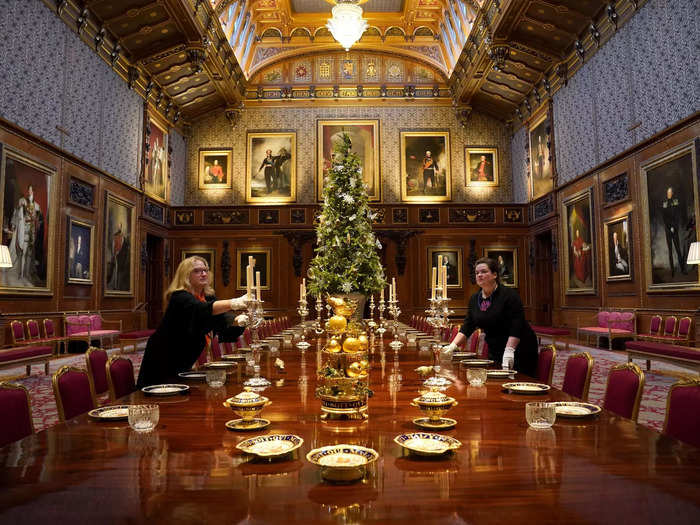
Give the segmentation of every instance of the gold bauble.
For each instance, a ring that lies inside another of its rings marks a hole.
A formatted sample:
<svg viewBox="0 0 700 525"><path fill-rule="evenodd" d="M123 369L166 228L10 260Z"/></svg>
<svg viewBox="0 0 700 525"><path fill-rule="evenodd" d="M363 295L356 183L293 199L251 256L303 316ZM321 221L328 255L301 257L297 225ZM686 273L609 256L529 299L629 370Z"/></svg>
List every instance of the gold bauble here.
<svg viewBox="0 0 700 525"><path fill-rule="evenodd" d="M354 362L348 366L347 371L347 375L352 378L362 377L367 375L366 371L364 370L359 362Z"/></svg>
<svg viewBox="0 0 700 525"><path fill-rule="evenodd" d="M344 298L340 297L329 297L327 301L332 307L336 307L341 306L345 304Z"/></svg>
<svg viewBox="0 0 700 525"><path fill-rule="evenodd" d="M340 315L335 315L328 320L328 327L331 332L339 333L343 331L347 327L347 322L346 318Z"/></svg>
<svg viewBox="0 0 700 525"><path fill-rule="evenodd" d="M340 344L337 339L333 338L331 338L328 342L326 346L327 351L336 353L342 351L342 348Z"/></svg>
<svg viewBox="0 0 700 525"><path fill-rule="evenodd" d="M361 349L363 350L367 350L369 346L369 341L366 335L367 334L361 334L358 338L359 343L360 341Z"/></svg>
<svg viewBox="0 0 700 525"><path fill-rule="evenodd" d="M368 361L363 359L359 361L360 366L365 370L369 369L370 364L369 363Z"/></svg>
<svg viewBox="0 0 700 525"><path fill-rule="evenodd" d="M343 350L346 352L355 352L359 351L361 347L361 343L357 338L353 337L347 337L343 343Z"/></svg>

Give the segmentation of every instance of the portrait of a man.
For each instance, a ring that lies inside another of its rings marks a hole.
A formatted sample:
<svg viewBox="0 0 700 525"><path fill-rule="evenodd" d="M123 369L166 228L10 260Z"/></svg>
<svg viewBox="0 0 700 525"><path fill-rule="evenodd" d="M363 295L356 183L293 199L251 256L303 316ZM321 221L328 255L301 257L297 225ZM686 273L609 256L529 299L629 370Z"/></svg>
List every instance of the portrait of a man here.
<svg viewBox="0 0 700 525"><path fill-rule="evenodd" d="M471 147L467 146L465 152L466 186L498 186L499 182L498 177L498 152L497 148L491 148Z"/></svg>
<svg viewBox="0 0 700 525"><path fill-rule="evenodd" d="M105 270L105 295L129 295L133 294L131 265L132 257L132 241L133 215L134 209L133 205L122 200L108 192L106 202L104 256Z"/></svg>
<svg viewBox="0 0 700 525"><path fill-rule="evenodd" d="M604 223L604 234L607 242L606 263L606 269L607 273L606 278L609 281L622 280L631 280L632 267L630 235L630 227L629 214L623 217L612 219Z"/></svg>
<svg viewBox="0 0 700 525"><path fill-rule="evenodd" d="M248 146L246 182L246 201L253 203L275 203L294 202L296 198L296 132L249 132L248 137Z"/></svg>
<svg viewBox="0 0 700 525"><path fill-rule="evenodd" d="M199 154L199 166L198 183L199 189L226 189L232 187L231 173L230 172L231 168L232 152L230 148L222 148L220 149L200 149Z"/></svg>
<svg viewBox="0 0 700 525"><path fill-rule="evenodd" d="M158 123L154 119L149 118L147 125L151 133L147 133L146 152L146 160L144 189L148 195L163 201L167 198L168 162L168 142L169 138L167 129Z"/></svg>
<svg viewBox="0 0 700 525"><path fill-rule="evenodd" d="M94 227L91 223L80 219L69 217L68 221L67 256L67 269L66 274L68 283L79 284L92 284L93 248L92 238Z"/></svg>
<svg viewBox="0 0 700 525"><path fill-rule="evenodd" d="M433 202L449 200L451 193L450 159L449 154L449 132L437 132L401 132L401 178L402 200L406 201L427 202Z"/></svg>
<svg viewBox="0 0 700 525"><path fill-rule="evenodd" d="M518 287L518 272L517 247L495 247L484 249L484 256L495 260L498 266L499 283L508 287Z"/></svg>
<svg viewBox="0 0 700 525"><path fill-rule="evenodd" d="M549 145L551 144L550 134L552 133L549 115L545 114L541 119L537 120L531 125L529 133L529 151L531 171L531 182L530 187L531 199L534 200L550 192L554 188L552 157Z"/></svg>
<svg viewBox="0 0 700 525"><path fill-rule="evenodd" d="M441 260L442 266L446 268L447 278L447 284L448 288L462 288L462 248L441 247L431 248L428 249L428 268L429 280L432 276L432 267L439 268Z"/></svg>
<svg viewBox="0 0 700 525"><path fill-rule="evenodd" d="M595 253L593 245L592 191L588 189L564 200L563 204L565 212L564 219L564 238L567 248L565 252L567 272L565 272L566 292L570 294L595 293L596 280L595 271L596 263L594 257Z"/></svg>
<svg viewBox="0 0 700 525"><path fill-rule="evenodd" d="M6 288L31 293L49 292L48 270L52 256L49 249L49 239L51 230L50 199L53 170L9 148L4 148L2 155L2 186L3 190L2 227L2 243L8 246L12 263L12 268L5 268L0 271L0 291Z"/></svg>

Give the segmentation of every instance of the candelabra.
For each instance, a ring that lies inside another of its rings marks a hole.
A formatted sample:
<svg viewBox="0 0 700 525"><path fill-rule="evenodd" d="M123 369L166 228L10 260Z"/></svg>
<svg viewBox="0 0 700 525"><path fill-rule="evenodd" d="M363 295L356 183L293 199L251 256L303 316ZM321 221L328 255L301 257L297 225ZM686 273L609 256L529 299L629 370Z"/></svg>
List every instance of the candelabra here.
<svg viewBox="0 0 700 525"><path fill-rule="evenodd" d="M306 326L305 321L309 311L307 307L307 301L305 297L301 297L299 301L299 305L297 311L301 318L301 336L300 341L296 343L296 347L300 349L302 352L310 347L310 343L305 340Z"/></svg>
<svg viewBox="0 0 700 525"><path fill-rule="evenodd" d="M388 300L389 304L388 313L393 317L392 330L393 328L394 340L388 345L396 352L403 347L403 343L399 340L398 329L398 318L401 312L396 299Z"/></svg>
<svg viewBox="0 0 700 525"><path fill-rule="evenodd" d="M438 292L435 296L429 299L429 308L425 311L428 315L427 320L428 324L433 327L435 339L431 346L434 359L434 371L440 371L439 356L441 348L440 341L440 331L449 326L449 316L454 312L448 308L450 299Z"/></svg>
<svg viewBox="0 0 700 525"><path fill-rule="evenodd" d="M380 334L380 339L386 331L383 314L385 310L385 302L382 296L380 299L378 308L379 318L379 325L376 331Z"/></svg>
<svg viewBox="0 0 700 525"><path fill-rule="evenodd" d="M321 293L319 293L317 297L315 308L317 313L317 318L315 328L315 334L319 335L323 334L324 328L322 322L322 314L323 306L322 302Z"/></svg>
<svg viewBox="0 0 700 525"><path fill-rule="evenodd" d="M266 378L260 376L260 360L262 348L262 344L259 339L258 327L262 324L264 317L263 301L259 299L250 299L247 304L247 313L248 321L247 325L251 332L252 341L250 345L253 354L254 362L254 376L245 381L244 386L253 387L265 387L271 384Z"/></svg>

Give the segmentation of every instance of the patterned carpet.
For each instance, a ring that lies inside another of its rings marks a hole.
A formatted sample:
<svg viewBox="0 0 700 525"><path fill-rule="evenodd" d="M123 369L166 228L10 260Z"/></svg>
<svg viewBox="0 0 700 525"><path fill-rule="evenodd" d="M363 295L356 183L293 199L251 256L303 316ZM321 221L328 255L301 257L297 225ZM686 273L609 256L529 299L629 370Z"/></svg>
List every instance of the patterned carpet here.
<svg viewBox="0 0 700 525"><path fill-rule="evenodd" d="M50 362L50 376L44 375L42 366L34 366L30 378L23 377L24 367L5 370L0 377L0 381L7 380L22 384L29 389L31 397L35 430L39 431L56 424L58 420L57 410L51 384L51 374L55 373L60 367L66 364L82 368L86 367L84 355L80 354L58 358ZM663 369L658 368L658 364L652 363L652 370L645 373L645 384L638 422L643 425L658 431L663 427L666 399L669 388L680 376L693 372L677 367L663 364ZM626 354L571 344L568 352L562 347L558 348L553 379L553 386L561 389L567 359L571 354L587 350L595 359L588 401L597 404L602 404L608 373L612 366L626 361ZM139 351L126 355L133 363L137 375L141 361L143 346ZM106 393L97 400L103 403L107 398ZM644 370L644 362L638 363ZM119 350L108 350L110 354Z"/></svg>

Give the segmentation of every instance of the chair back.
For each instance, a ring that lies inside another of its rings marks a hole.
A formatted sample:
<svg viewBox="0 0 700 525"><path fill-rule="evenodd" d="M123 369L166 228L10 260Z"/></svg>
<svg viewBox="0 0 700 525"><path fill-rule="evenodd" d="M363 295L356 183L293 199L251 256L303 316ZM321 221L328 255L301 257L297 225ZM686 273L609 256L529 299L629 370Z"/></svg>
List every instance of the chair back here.
<svg viewBox="0 0 700 525"><path fill-rule="evenodd" d="M108 355L105 349L90 346L85 354L86 364L88 372L92 380L95 394L99 395L108 391L108 383L105 366L108 360Z"/></svg>
<svg viewBox="0 0 700 525"><path fill-rule="evenodd" d="M643 371L635 363L625 363L619 365L613 366L608 376L606 389L602 407L623 417L636 421L638 415L645 379Z"/></svg>
<svg viewBox="0 0 700 525"><path fill-rule="evenodd" d="M664 323L662 336L667 337L673 337L675 336L677 324L678 324L676 316L668 316Z"/></svg>
<svg viewBox="0 0 700 525"><path fill-rule="evenodd" d="M109 391L109 396L111 401L115 401L120 398L131 393L136 390L133 364L131 360L122 356L111 356L105 365L105 369Z"/></svg>
<svg viewBox="0 0 700 525"><path fill-rule="evenodd" d="M481 333L481 329L476 329L471 335L467 343L467 352L473 352L477 354L479 353L479 341Z"/></svg>
<svg viewBox="0 0 700 525"><path fill-rule="evenodd" d="M537 379L542 382L547 384L551 384L553 373L556 356L556 349L554 345L550 344L541 347L539 351L537 371Z"/></svg>
<svg viewBox="0 0 700 525"><path fill-rule="evenodd" d="M41 339L40 329L38 321L34 320L35 319L27 320L27 332L30 340Z"/></svg>
<svg viewBox="0 0 700 525"><path fill-rule="evenodd" d="M680 319L678 330L678 337L683 338L689 341L690 333L690 329L692 325L692 319L689 317L684 317Z"/></svg>
<svg viewBox="0 0 700 525"><path fill-rule="evenodd" d="M94 314L89 316L90 322L90 327L91 331L100 330L102 329L102 319L100 315L98 314Z"/></svg>
<svg viewBox="0 0 700 525"><path fill-rule="evenodd" d="M611 312L605 310L601 310L597 315L597 322L599 327L603 327L606 328L608 327L608 323Z"/></svg>
<svg viewBox="0 0 700 525"><path fill-rule="evenodd" d="M211 340L211 353L213 361L217 361L221 360L221 356L222 354L220 345L218 340L218 336L215 335Z"/></svg>
<svg viewBox="0 0 700 525"><path fill-rule="evenodd" d="M667 398L666 415L663 432L672 437L700 448L700 401L700 379L686 378L672 385Z"/></svg>
<svg viewBox="0 0 700 525"><path fill-rule="evenodd" d="M47 318L43 320L44 331L45 335L46 338L50 338L57 337L53 320Z"/></svg>
<svg viewBox="0 0 700 525"><path fill-rule="evenodd" d="M23 323L18 320L12 320L10 323L12 339L14 345L26 342L27 340Z"/></svg>
<svg viewBox="0 0 700 525"><path fill-rule="evenodd" d="M660 331L662 322L662 316L660 315L653 315L650 322L649 334L652 335L658 335Z"/></svg>
<svg viewBox="0 0 700 525"><path fill-rule="evenodd" d="M66 365L64 365L52 376L52 383L60 421L65 421L84 413L97 407L92 381L87 371Z"/></svg>
<svg viewBox="0 0 700 525"><path fill-rule="evenodd" d="M246 328L244 331L243 335L246 345L248 346L251 344L252 340L252 336L249 328Z"/></svg>
<svg viewBox="0 0 700 525"><path fill-rule="evenodd" d="M587 399L594 360L588 352L572 355L567 362L562 390L571 396L579 398L584 401Z"/></svg>
<svg viewBox="0 0 700 525"><path fill-rule="evenodd" d="M5 382L0 382L0 423L0 447L1 447L30 435L34 432L32 417L31 402L28 390L22 385Z"/></svg>

